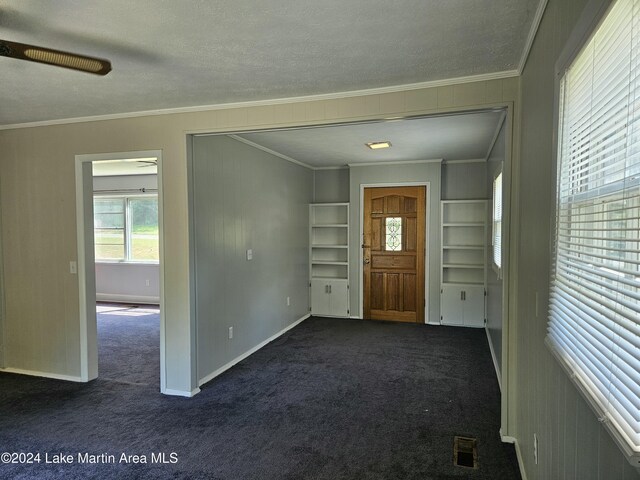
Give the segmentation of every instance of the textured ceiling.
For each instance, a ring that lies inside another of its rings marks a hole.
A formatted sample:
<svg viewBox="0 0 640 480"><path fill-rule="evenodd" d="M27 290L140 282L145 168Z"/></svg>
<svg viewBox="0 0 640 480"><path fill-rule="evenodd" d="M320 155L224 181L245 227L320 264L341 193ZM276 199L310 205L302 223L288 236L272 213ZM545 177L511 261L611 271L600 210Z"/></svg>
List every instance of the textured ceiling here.
<svg viewBox="0 0 640 480"><path fill-rule="evenodd" d="M436 116L417 119L314 128L251 133L235 136L316 168L343 166L348 164L429 160L435 159L456 160L485 159L502 118L503 111L488 111L476 113L444 116ZM387 149L371 150L364 144L373 141L391 141L392 147Z"/></svg>
<svg viewBox="0 0 640 480"><path fill-rule="evenodd" d="M111 59L114 70L104 78L53 67L0 57L0 125L89 116L292 97L384 87L514 70L520 61L539 0L281 0L273 3L250 0L120 0L98 1L72 0L0 0L0 38Z"/></svg>

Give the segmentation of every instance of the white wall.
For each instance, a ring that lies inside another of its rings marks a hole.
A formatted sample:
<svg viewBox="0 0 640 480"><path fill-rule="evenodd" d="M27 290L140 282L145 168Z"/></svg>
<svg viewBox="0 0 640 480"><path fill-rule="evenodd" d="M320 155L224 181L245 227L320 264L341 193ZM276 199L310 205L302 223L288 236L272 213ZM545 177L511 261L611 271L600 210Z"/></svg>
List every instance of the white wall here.
<svg viewBox="0 0 640 480"><path fill-rule="evenodd" d="M159 271L159 264L149 263L98 262L96 264L96 297L98 301L107 301L131 303L158 304L160 300ZM94 194L113 191L113 194L132 194L141 193L139 189L147 189L158 190L157 175L129 175L125 176L93 176Z"/></svg>
<svg viewBox="0 0 640 480"><path fill-rule="evenodd" d="M430 182L430 188L427 200L427 254L428 258L425 265L427 269L427 294L425 299L427 303L425 311L428 312L428 320L432 323L439 323L440 319L440 208L441 186L441 163L430 163L406 164L374 166L353 166L350 170L350 259L349 263L350 273L350 310L353 316L362 315L362 303L360 297L360 266L362 262L362 240L360 229L362 215L360 203L360 197L361 185L410 182Z"/></svg>
<svg viewBox="0 0 640 480"><path fill-rule="evenodd" d="M96 297L97 301L150 304L158 304L160 300L159 293L159 264L110 263L96 262L95 268L96 276Z"/></svg>
<svg viewBox="0 0 640 480"><path fill-rule="evenodd" d="M308 206L313 200L313 171L269 154L226 136L205 136L193 138L193 210L196 281L196 315L198 334L198 378L209 379L212 373L281 331L309 313L308 228ZM247 260L247 249L252 249L253 260ZM229 339L229 327L233 327L233 338ZM285 301L290 296L290 307Z"/></svg>
<svg viewBox="0 0 640 480"><path fill-rule="evenodd" d="M638 472L629 464L544 344L547 326L547 313L550 271L550 241L552 218L552 182L556 181L553 169L554 66L587 1L583 0L550 0L548 4L521 80L521 136L519 188L520 204L517 214L520 219L518 266L517 361L517 435L528 480L584 479L616 480L638 478ZM539 438L539 464L534 463L533 434Z"/></svg>

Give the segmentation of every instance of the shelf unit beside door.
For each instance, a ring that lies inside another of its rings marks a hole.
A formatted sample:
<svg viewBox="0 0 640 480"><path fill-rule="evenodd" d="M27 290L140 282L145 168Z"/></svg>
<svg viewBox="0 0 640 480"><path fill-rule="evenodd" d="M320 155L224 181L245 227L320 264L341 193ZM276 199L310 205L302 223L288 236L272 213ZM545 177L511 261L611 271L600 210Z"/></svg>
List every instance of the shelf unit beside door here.
<svg viewBox="0 0 640 480"><path fill-rule="evenodd" d="M310 250L309 254L310 264L311 313L315 315L344 317L349 317L349 245L349 203L318 203L309 205L310 235Z"/></svg>
<svg viewBox="0 0 640 480"><path fill-rule="evenodd" d="M441 202L441 243L441 323L445 325L453 325L473 327L483 327L485 323L485 311L487 248L488 200L446 200Z"/></svg>

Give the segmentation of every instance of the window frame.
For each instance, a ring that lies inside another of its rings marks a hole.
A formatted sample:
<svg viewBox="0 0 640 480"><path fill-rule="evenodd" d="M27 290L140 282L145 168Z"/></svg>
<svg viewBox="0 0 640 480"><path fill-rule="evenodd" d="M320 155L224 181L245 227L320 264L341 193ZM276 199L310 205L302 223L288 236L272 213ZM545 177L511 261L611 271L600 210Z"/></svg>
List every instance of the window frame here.
<svg viewBox="0 0 640 480"><path fill-rule="evenodd" d="M560 182L560 162L562 107L563 98L562 89L564 75L591 40L596 33L612 7L619 0L589 0L559 56L555 65L554 92L553 138L552 170L554 174L551 180L551 230L549 238L549 249L551 253L551 265L550 290L555 273L553 265L555 258L556 221L558 208L558 193ZM545 344L564 371L595 414L596 418L610 434L616 444L623 453L631 465L637 468L640 466L640 452L624 438L608 418L589 386L580 379L580 375L574 369L568 355L561 350L552 338L547 334ZM551 317L547 318L547 324L551 323ZM552 306L550 298L548 307Z"/></svg>
<svg viewBox="0 0 640 480"><path fill-rule="evenodd" d="M93 196L93 202L97 199L124 199L124 257L122 260L116 259L99 259L95 257L95 264L119 264L142 265L158 265L160 260L152 260L148 259L142 260L137 260L130 258L132 247L132 218L130 204L130 199L149 198L154 198L158 206L158 251L159 247L160 228L159 224L160 220L159 205L159 197L157 193L123 193L119 194L109 193L99 193L95 192ZM95 249L95 210L93 214L94 228L94 251Z"/></svg>

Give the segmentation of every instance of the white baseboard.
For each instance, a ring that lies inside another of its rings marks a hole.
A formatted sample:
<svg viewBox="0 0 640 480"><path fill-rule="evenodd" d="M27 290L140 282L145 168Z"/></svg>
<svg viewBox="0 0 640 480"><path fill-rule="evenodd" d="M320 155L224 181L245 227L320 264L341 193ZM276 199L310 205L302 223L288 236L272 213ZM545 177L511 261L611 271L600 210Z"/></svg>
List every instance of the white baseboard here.
<svg viewBox="0 0 640 480"><path fill-rule="evenodd" d="M199 386L201 386L208 382L222 373L268 344L299 324L311 316L310 314L306 314L306 315L297 320L279 332L265 340L251 349L237 357L213 372L200 379Z"/></svg>
<svg viewBox="0 0 640 480"><path fill-rule="evenodd" d="M515 437L502 435L501 431L500 433L502 442L514 444L515 449L522 480L528 480L524 466L522 458L522 453L518 442Z"/></svg>
<svg viewBox="0 0 640 480"><path fill-rule="evenodd" d="M117 303L138 304L152 304L154 305L159 304L160 300L159 297L149 296L128 295L116 294L112 294L96 293L96 300L100 302L113 302Z"/></svg>
<svg viewBox="0 0 640 480"><path fill-rule="evenodd" d="M160 392L163 394L171 396L177 396L190 398L194 396L199 393L200 393L201 389L197 388L191 391L186 391L170 389L166 389Z"/></svg>
<svg viewBox="0 0 640 480"><path fill-rule="evenodd" d="M502 391L501 382L501 374L499 366L490 335L489 330L486 326L485 330L494 366L500 391ZM513 443L512 441L507 443Z"/></svg>
<svg viewBox="0 0 640 480"><path fill-rule="evenodd" d="M83 382L82 378L78 376L75 376L44 372L28 370L13 368L0 368L0 372L11 373L32 376L48 378L52 379L69 381L76 382Z"/></svg>

